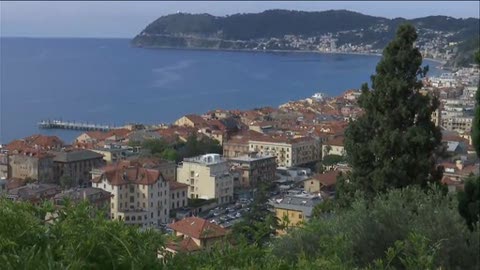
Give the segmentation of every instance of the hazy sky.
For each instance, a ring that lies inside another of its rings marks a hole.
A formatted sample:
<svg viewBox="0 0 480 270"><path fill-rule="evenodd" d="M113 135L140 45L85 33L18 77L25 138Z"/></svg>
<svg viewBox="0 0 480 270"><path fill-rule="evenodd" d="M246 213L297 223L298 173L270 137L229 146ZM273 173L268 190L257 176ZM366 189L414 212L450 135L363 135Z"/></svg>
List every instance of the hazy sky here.
<svg viewBox="0 0 480 270"><path fill-rule="evenodd" d="M64 2L57 1L7 2L1 1L0 6L0 36L61 37L132 37L142 30L148 24L160 16L180 11L191 13L209 13L215 15L222 15L249 12L259 12L269 9L289 9L311 11L319 11L333 9L346 9L370 15L392 18L396 17L413 18L431 15L445 15L459 18L474 17L479 18L479 1L455 1L447 2L443 1L379 2L348 1L342 2L337 1L327 2L277 2L233 1L219 2L211 1L173 2L111 1Z"/></svg>

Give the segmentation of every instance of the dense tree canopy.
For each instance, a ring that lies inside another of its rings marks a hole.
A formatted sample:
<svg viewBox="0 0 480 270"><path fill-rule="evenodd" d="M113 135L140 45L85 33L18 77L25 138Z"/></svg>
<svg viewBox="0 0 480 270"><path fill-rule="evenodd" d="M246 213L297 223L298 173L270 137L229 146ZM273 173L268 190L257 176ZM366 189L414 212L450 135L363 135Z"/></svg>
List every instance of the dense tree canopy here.
<svg viewBox="0 0 480 270"><path fill-rule="evenodd" d="M352 173L344 179L343 187L350 185L352 188L343 188L344 193L350 190L362 190L369 198L390 188L400 188L415 184L425 186L427 182L438 181L440 174L436 169L435 157L441 143L441 133L431 120L432 113L438 107L438 101L430 96L422 95L419 91L422 86L421 77L425 76L428 68L421 68L422 58L418 49L413 46L417 36L414 26L409 25L401 25L398 30L396 37L386 48L381 59L376 68L376 74L371 77L372 90L369 90L367 84L363 85L359 105L365 111L363 115L349 125L346 131L345 146L348 162L353 168ZM344 198L352 194L343 194Z"/></svg>

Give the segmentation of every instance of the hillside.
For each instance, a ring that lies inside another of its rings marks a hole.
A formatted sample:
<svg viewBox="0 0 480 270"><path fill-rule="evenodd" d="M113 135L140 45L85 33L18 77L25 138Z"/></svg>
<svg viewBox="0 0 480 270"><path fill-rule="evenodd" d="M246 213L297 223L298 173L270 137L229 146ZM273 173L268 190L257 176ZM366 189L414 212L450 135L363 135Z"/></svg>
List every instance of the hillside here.
<svg viewBox="0 0 480 270"><path fill-rule="evenodd" d="M261 13L237 14L221 17L204 14L192 14L180 13L163 16L151 23L138 35L132 40L132 44L137 47L161 47L248 50L303 50L325 52L364 53L380 53L387 42L393 38L396 28L402 23L409 22L416 26L419 34L418 44L424 56L446 61L452 66L467 65L471 62L467 60L472 45L479 46L470 40L478 40L479 30L479 19L472 18L466 19L459 19L443 16L432 16L410 20L400 18L390 19L365 15L360 13L344 10L333 10L318 12L290 11L286 10L268 10Z"/></svg>

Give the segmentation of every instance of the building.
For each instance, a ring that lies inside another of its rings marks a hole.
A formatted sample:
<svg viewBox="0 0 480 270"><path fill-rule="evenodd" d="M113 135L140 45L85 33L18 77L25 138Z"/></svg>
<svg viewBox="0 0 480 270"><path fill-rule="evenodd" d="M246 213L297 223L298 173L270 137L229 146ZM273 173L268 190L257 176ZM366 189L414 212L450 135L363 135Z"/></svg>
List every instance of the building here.
<svg viewBox="0 0 480 270"><path fill-rule="evenodd" d="M4 178L0 178L0 196L4 195L3 194L7 193L7 189L8 181Z"/></svg>
<svg viewBox="0 0 480 270"><path fill-rule="evenodd" d="M98 209L102 209L107 210L110 214L110 202L112 195L108 192L102 189L98 188L86 187L88 188L76 188L64 191L55 195L53 199L56 206L60 206L64 205L65 200L69 200L73 203L79 203L83 201L87 201L93 206Z"/></svg>
<svg viewBox="0 0 480 270"><path fill-rule="evenodd" d="M177 181L189 185L188 194L189 198L197 198L209 200L212 199L217 199L217 203L222 204L230 202L233 200L233 178L229 171L228 162L218 154L208 154L190 158L185 158L179 165L177 169Z"/></svg>
<svg viewBox="0 0 480 270"><path fill-rule="evenodd" d="M239 172L239 176L236 182L234 178L234 186L244 188L252 188L256 187L259 182L272 183L275 179L275 174L277 165L276 162L276 157L272 156L260 156L255 153L251 153L246 155L235 157L228 159L230 166L231 170L235 170Z"/></svg>
<svg viewBox="0 0 480 270"><path fill-rule="evenodd" d="M130 163L133 164L138 164L143 167L145 168L152 169L156 169L160 171L165 179L172 182L176 181L176 169L177 167L175 162L161 159L157 158L143 157L131 157L133 158L129 159Z"/></svg>
<svg viewBox="0 0 480 270"><path fill-rule="evenodd" d="M248 138L243 138L239 139L235 138L227 141L223 143L223 156L227 158L231 158L246 155L249 153L249 142Z"/></svg>
<svg viewBox="0 0 480 270"><path fill-rule="evenodd" d="M36 181L40 183L55 183L55 177L53 167L54 166L53 159L53 155L50 154L42 150L38 150L26 149L20 153L11 155L8 157L10 170L9 174L9 178L27 180Z"/></svg>
<svg viewBox="0 0 480 270"><path fill-rule="evenodd" d="M215 245L224 241L228 231L218 225L211 223L204 219L196 217L188 217L184 219L168 225L174 232L174 234L178 239L178 241L172 241L167 244L165 250L168 252L175 254L179 252L186 252L188 253L210 248Z"/></svg>
<svg viewBox="0 0 480 270"><path fill-rule="evenodd" d="M451 131L455 131L462 134L465 133L470 133L472 129L473 121L473 117L471 116L456 116L452 117L446 117L441 119L442 125L445 129Z"/></svg>
<svg viewBox="0 0 480 270"><path fill-rule="evenodd" d="M251 152L257 152L261 155L270 155L276 157L276 161L279 167L293 167L319 161L321 154L320 142L313 138L309 137L302 137L293 139L284 137L273 137L265 136L264 138L252 140L249 141L249 147Z"/></svg>
<svg viewBox="0 0 480 270"><path fill-rule="evenodd" d="M187 207L188 203L188 187L190 187L186 184L181 183L172 181L169 181L170 197L170 201L169 205L171 210Z"/></svg>
<svg viewBox="0 0 480 270"><path fill-rule="evenodd" d="M304 180L304 190L309 193L315 193L324 192L328 194L332 194L335 190L335 186L337 181L337 177L340 175L340 171L327 171L327 172L320 174L313 175L311 178Z"/></svg>
<svg viewBox="0 0 480 270"><path fill-rule="evenodd" d="M53 161L54 165L54 177L58 182L63 177L70 177L72 182L72 186L81 186L89 184L91 177L90 173L93 168L97 168L103 166L105 163L103 159L103 155L89 150L79 150L67 150L54 152L50 152L54 155Z"/></svg>
<svg viewBox="0 0 480 270"><path fill-rule="evenodd" d="M9 158L8 154L0 151L0 179L3 178L9 178L10 176L10 171Z"/></svg>
<svg viewBox="0 0 480 270"><path fill-rule="evenodd" d="M311 195L303 194L298 195L286 195L284 198L276 200L271 204L275 211L276 216L280 221L280 223L284 223L287 229L300 226L309 220L312 214L314 207L322 201L320 197ZM285 234L287 232L284 230L277 230L277 233L281 234Z"/></svg>
<svg viewBox="0 0 480 270"><path fill-rule="evenodd" d="M328 155L336 155L343 156L346 154L344 146L344 136L338 136L330 140L327 140L322 146L322 151L323 157L327 156Z"/></svg>
<svg viewBox="0 0 480 270"><path fill-rule="evenodd" d="M64 144L57 136L48 136L37 134L21 139L15 140L6 145L5 149L12 153L18 153L22 152L27 149L40 150L48 150L61 149Z"/></svg>
<svg viewBox="0 0 480 270"><path fill-rule="evenodd" d="M249 140L256 138L263 137L262 133L257 132L252 130L247 130L245 131L239 132L235 135L232 135L228 140L223 143L223 156L226 158L238 157L239 156L246 155L250 152L249 145Z"/></svg>
<svg viewBox="0 0 480 270"><path fill-rule="evenodd" d="M144 168L140 166L127 164L120 162L116 164L104 167L103 172L99 175L95 175L91 182L93 187L100 188L112 194L110 210L112 219L121 220L130 225L138 225L142 227L152 226L168 222L170 209L169 204L169 184L158 170Z"/></svg>
<svg viewBox="0 0 480 270"><path fill-rule="evenodd" d="M195 127L196 128L202 127L206 125L206 120L201 117L201 116L193 114L189 114L182 117L174 122L174 125L179 126Z"/></svg>
<svg viewBox="0 0 480 270"><path fill-rule="evenodd" d="M19 187L15 188L9 190L7 194L7 198L16 201L26 201L30 202L35 205L40 205L43 201L52 199L54 196L60 192L60 186L53 184L33 184L31 183L24 186Z"/></svg>

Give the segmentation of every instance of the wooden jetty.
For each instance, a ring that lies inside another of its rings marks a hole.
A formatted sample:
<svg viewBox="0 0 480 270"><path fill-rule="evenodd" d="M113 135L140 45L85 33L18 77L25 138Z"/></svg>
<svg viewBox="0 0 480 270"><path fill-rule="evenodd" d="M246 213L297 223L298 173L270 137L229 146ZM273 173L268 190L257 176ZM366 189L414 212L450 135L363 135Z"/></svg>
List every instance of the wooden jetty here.
<svg viewBox="0 0 480 270"><path fill-rule="evenodd" d="M72 121L52 120L43 120L39 122L38 123L38 127L42 129L67 129L74 130L97 131L108 131L116 128L117 127L106 125L95 124L89 123L85 123Z"/></svg>

